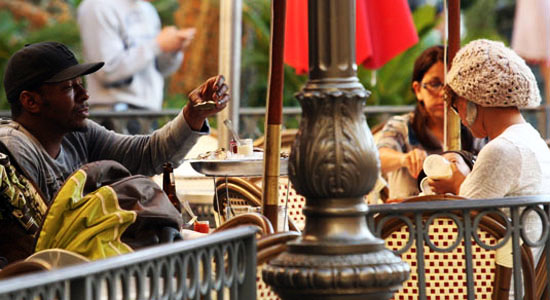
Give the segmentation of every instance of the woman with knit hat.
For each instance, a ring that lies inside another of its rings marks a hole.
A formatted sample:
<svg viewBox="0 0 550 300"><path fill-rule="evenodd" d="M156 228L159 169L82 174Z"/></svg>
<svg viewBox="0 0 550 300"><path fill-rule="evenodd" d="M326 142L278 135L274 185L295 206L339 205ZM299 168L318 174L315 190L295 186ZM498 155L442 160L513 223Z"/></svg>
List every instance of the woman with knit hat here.
<svg viewBox="0 0 550 300"><path fill-rule="evenodd" d="M415 61L412 77L411 87L417 99L417 103L414 112L403 115L395 116L388 120L376 139L380 156L382 173L387 179L389 187L389 199L395 199L418 195L419 191L416 182L426 156L430 154L437 154L443 152L444 122L444 107L445 103L443 98L444 74L444 50L442 46L434 46L425 50ZM462 135L462 144L464 149L474 152L480 148L481 142L475 143L471 133L463 126Z"/></svg>
<svg viewBox="0 0 550 300"><path fill-rule="evenodd" d="M451 185L442 180L437 181L431 180L430 184L437 193L449 192L469 198L492 198L510 196L550 194L550 151L538 131L525 121L520 112L520 108L538 106L541 100L539 90L533 74L522 58L502 43L483 39L471 42L458 51L448 72L446 92L451 108L459 114L463 124L469 128L474 136L480 138L489 137L489 142L480 152L474 168L471 173L464 177L460 172L454 172Z"/></svg>
<svg viewBox="0 0 550 300"><path fill-rule="evenodd" d="M473 169L466 177L453 166L453 176L447 180L438 180L428 179L429 184L436 193L441 194L449 192L468 198L497 198L511 196L516 196L550 194L550 150L536 129L526 122L520 112L520 108L538 106L541 100L539 91L533 73L525 63L517 54L502 43L483 39L470 42L457 52L447 76L446 96L451 106L459 115L462 121L477 138L489 137L489 142L479 153ZM527 236L533 241L538 240L543 228L537 215L531 212L522 220ZM540 257L541 249L537 248L532 250L536 262Z"/></svg>

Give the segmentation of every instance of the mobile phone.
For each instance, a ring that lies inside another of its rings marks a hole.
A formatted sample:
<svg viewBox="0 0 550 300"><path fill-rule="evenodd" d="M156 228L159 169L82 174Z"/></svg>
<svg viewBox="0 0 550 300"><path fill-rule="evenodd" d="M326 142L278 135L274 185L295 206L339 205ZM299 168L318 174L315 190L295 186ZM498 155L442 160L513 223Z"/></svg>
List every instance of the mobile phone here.
<svg viewBox="0 0 550 300"><path fill-rule="evenodd" d="M198 110L211 110L216 108L216 102L214 101L205 101L194 105L193 107L197 109Z"/></svg>

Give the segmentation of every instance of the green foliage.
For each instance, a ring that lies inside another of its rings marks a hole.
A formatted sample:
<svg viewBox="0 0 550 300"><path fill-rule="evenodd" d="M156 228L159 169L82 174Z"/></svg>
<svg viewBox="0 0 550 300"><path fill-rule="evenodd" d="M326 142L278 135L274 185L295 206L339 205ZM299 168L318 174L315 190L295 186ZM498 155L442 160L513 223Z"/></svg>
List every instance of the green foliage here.
<svg viewBox="0 0 550 300"><path fill-rule="evenodd" d="M151 2L155 7L158 13L160 18L163 25L167 25L174 24L174 13L178 8L179 4L178 0L156 0Z"/></svg>
<svg viewBox="0 0 550 300"><path fill-rule="evenodd" d="M187 96L183 93L170 93L169 91L168 84L166 84L164 88L164 93L163 108L168 109L177 109L181 108L186 104L188 100Z"/></svg>
<svg viewBox="0 0 550 300"><path fill-rule="evenodd" d="M241 83L241 106L249 106L254 107L266 105L269 65L270 27L271 10L270 1L245 0L243 4L243 34L244 44L242 50L242 61L241 68L242 72ZM283 106L298 106L298 102L293 96L301 87L305 82L307 78L305 75L297 75L291 67L285 65L284 70L284 79Z"/></svg>
<svg viewBox="0 0 550 300"><path fill-rule="evenodd" d="M507 42L499 33L498 31L496 19L497 0L484 0L475 2L464 11L464 22L466 29L465 31L466 35L462 38L461 44L464 45L473 40L483 38L485 39L496 40ZM493 13L486 13L491 12Z"/></svg>
<svg viewBox="0 0 550 300"><path fill-rule="evenodd" d="M0 78L4 78L4 72L8 59L13 53L22 48L26 44L44 41L58 41L66 44L79 56L81 52L80 47L80 41L78 27L75 21L73 20L62 23L53 22L42 28L38 29L31 29L26 19L22 19L16 20L9 11L3 9L0 13ZM0 94L0 109L4 110L9 109L9 105L6 99L4 88Z"/></svg>

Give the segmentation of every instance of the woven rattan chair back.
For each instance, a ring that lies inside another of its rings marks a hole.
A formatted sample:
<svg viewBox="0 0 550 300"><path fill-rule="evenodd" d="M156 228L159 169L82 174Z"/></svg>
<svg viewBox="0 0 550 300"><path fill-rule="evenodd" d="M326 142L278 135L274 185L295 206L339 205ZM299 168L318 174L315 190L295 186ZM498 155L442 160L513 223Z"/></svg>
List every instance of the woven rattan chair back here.
<svg viewBox="0 0 550 300"><path fill-rule="evenodd" d="M279 183L279 205L284 206L287 208L288 217L295 225L300 231L304 229L305 223L305 217L303 213L303 209L305 206L305 197L297 193L288 179L288 177L281 177Z"/></svg>
<svg viewBox="0 0 550 300"><path fill-rule="evenodd" d="M261 207L261 201L262 193L259 187L245 178L234 177L218 178L215 184L216 190L213 202L214 209L217 213L221 221L220 225L227 221L227 219L237 215L249 212L253 212L255 208Z"/></svg>
<svg viewBox="0 0 550 300"><path fill-rule="evenodd" d="M301 233L294 231L280 232L274 233L272 223L264 216L257 213L247 213L233 217L213 231L217 232L239 226L254 226L259 228L257 239L257 275L256 279L257 295L257 300L278 300L280 299L262 279L262 270L264 265L271 259L275 257L286 249L286 242L293 240L299 237Z"/></svg>
<svg viewBox="0 0 550 300"><path fill-rule="evenodd" d="M449 252L435 251L425 243L423 249L427 299L467 299L467 290L464 239L456 248ZM472 237L472 256L475 299L508 299L512 270L496 264L496 250L487 250L476 243ZM454 244L458 234L458 228L453 219L444 217L437 217L430 221L430 225L426 223L433 213L427 213L423 216L424 226L428 226L428 236L433 245L440 249L450 248ZM417 250L416 243L412 243L411 247L401 254L401 258L411 266L411 275L398 292L394 294L393 300L418 299ZM398 252L409 242L409 228L402 220L394 219L383 224L381 236L385 241L388 249ZM495 246L507 231L500 221L486 215L482 218L477 233L483 244ZM524 284L525 299L534 299L534 289L532 283L535 277L531 252L527 246L523 246L521 250ZM381 215L376 218L377 223L385 217ZM461 222L463 220L460 212L456 212ZM410 199L411 203L419 199Z"/></svg>

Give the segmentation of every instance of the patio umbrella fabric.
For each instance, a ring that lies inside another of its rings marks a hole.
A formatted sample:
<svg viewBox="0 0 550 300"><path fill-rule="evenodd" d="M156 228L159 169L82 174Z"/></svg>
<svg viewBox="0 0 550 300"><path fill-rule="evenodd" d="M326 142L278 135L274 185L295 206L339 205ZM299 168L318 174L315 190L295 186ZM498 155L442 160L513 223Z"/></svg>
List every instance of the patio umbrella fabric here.
<svg viewBox="0 0 550 300"><path fill-rule="evenodd" d="M550 64L550 1L546 0L517 0L515 18L511 44L513 49L523 58L532 63L543 63Z"/></svg>
<svg viewBox="0 0 550 300"><path fill-rule="evenodd" d="M418 37L407 1L403 0L357 0L356 7L356 62L370 69L378 69L392 58L413 45L418 41ZM284 61L295 69L298 74L308 73L308 35L307 0L294 0L287 3L286 20Z"/></svg>

